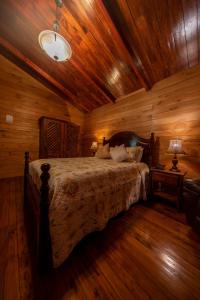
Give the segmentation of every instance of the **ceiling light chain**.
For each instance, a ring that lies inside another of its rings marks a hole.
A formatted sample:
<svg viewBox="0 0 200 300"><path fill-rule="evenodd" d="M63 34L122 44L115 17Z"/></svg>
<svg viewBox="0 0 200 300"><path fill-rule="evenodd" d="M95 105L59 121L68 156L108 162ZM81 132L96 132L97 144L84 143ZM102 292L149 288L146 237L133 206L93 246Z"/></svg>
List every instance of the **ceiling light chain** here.
<svg viewBox="0 0 200 300"><path fill-rule="evenodd" d="M61 0L55 0L56 6L56 18L53 24L53 29L55 32L59 32L60 27L60 23L58 19L58 8L61 8L63 3L62 2Z"/></svg>
<svg viewBox="0 0 200 300"><path fill-rule="evenodd" d="M61 0L55 0L56 6L60 8L62 7L63 3L63 1Z"/></svg>

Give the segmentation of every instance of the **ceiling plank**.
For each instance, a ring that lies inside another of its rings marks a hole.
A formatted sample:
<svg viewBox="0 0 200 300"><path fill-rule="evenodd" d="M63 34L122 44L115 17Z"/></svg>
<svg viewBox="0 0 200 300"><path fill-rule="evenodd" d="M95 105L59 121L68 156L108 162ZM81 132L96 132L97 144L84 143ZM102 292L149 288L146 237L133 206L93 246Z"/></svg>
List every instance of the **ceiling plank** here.
<svg viewBox="0 0 200 300"><path fill-rule="evenodd" d="M131 91L141 87L141 86L135 78L135 73L129 67L129 63L127 63L125 54L118 43L112 37L110 33L110 21L103 15L100 7L99 6L99 1L92 1L94 2L78 0L80 1L73 0L71 1L64 1L66 10L63 10L63 14L70 24L69 16L70 18L69 12L77 22L77 28L79 32L83 32L81 44L84 49L83 57L78 56L74 57L76 61L93 80L107 92L115 99ZM115 82L113 82L112 78L117 72L117 78L115 78ZM86 55L87 59L84 59ZM67 32L65 32L66 36Z"/></svg>
<svg viewBox="0 0 200 300"><path fill-rule="evenodd" d="M183 9L184 21L185 32L187 48L188 56L189 67L195 66L198 62L198 11L197 0L189 0L191 1L186 0L182 0Z"/></svg>
<svg viewBox="0 0 200 300"><path fill-rule="evenodd" d="M168 0L167 2L167 6L166 10L168 13L168 17L170 24L169 38L170 48L174 55L171 60L172 63L170 63L173 67L171 70L170 74L173 74L183 69L188 67L188 61L187 48L185 32L184 21L183 11L182 4L180 0Z"/></svg>
<svg viewBox="0 0 200 300"><path fill-rule="evenodd" d="M198 24L198 62L200 65L200 0L197 0L197 10Z"/></svg>
<svg viewBox="0 0 200 300"><path fill-rule="evenodd" d="M107 8L105 1L101 0L99 0L98 3L101 8L103 12L110 21L110 29L112 33L113 38L116 39L116 40L119 45L123 50L126 55L128 61L137 77L143 87L147 90L151 88L152 86L152 85L149 81L145 80L134 63L121 37L116 30L116 28L111 17L107 11L108 10L103 9L103 6L105 9L105 5Z"/></svg>
<svg viewBox="0 0 200 300"><path fill-rule="evenodd" d="M103 2L107 9L124 43L126 48L130 54L134 64L138 69L147 84L147 88L145 89L150 89L156 80L152 80L153 75L148 73L152 70L146 66L150 63L149 59L144 50L143 46L140 47L140 43L137 41L140 41L139 31L133 32L134 25L133 24L133 19L126 1L116 0L116 2L108 1L104 0ZM146 62L145 64L142 62Z"/></svg>
<svg viewBox="0 0 200 300"><path fill-rule="evenodd" d="M104 95L108 101L108 102L115 103L115 99L116 100L110 92L108 92L106 88L102 86L101 86L99 82L98 83L83 70L77 63L73 62L73 64L76 68L81 73L85 76L87 80L93 82L91 83L95 84L98 89L100 89L101 93L103 92ZM101 102L100 103L101 105Z"/></svg>
<svg viewBox="0 0 200 300"><path fill-rule="evenodd" d="M154 11L154 7L152 7L151 1L139 0L132 1L126 0L128 6L134 21L134 30L138 31L140 35L138 41L145 51L149 58L151 65L151 69L153 66L156 81L160 78L165 78L167 75L165 61L163 60L162 51L160 48L160 46L157 29L156 28L156 21L155 23L156 17ZM163 0L160 4L161 7ZM141 4L142 1L142 6Z"/></svg>

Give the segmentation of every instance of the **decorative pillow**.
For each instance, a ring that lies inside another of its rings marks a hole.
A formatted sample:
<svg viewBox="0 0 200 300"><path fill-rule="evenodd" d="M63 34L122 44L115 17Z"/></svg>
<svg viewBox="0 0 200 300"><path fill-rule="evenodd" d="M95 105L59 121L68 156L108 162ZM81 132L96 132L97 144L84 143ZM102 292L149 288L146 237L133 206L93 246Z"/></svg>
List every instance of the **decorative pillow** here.
<svg viewBox="0 0 200 300"><path fill-rule="evenodd" d="M95 157L103 159L106 159L111 158L110 153L109 144L105 144L107 145L99 145L99 146L96 153L95 152Z"/></svg>
<svg viewBox="0 0 200 300"><path fill-rule="evenodd" d="M112 159L117 162L127 161L129 160L129 156L124 145L120 145L120 146L111 147L110 150L110 154Z"/></svg>
<svg viewBox="0 0 200 300"><path fill-rule="evenodd" d="M139 146L135 146L137 147L126 147L126 151L128 152L129 156L129 158L133 161L140 162L143 154L143 147Z"/></svg>

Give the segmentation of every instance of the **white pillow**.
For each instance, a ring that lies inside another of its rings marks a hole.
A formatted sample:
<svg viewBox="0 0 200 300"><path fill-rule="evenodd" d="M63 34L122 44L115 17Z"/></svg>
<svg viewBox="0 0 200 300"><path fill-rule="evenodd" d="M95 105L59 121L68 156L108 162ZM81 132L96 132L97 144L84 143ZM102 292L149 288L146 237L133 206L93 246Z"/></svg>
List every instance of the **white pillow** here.
<svg viewBox="0 0 200 300"><path fill-rule="evenodd" d="M95 152L95 157L103 159L106 159L111 158L110 153L109 144L105 144L107 145L99 145L99 146L96 153Z"/></svg>
<svg viewBox="0 0 200 300"><path fill-rule="evenodd" d="M126 151L128 152L129 156L129 158L133 161L140 162L143 154L143 147L139 146L135 146L137 147L126 147Z"/></svg>
<svg viewBox="0 0 200 300"><path fill-rule="evenodd" d="M129 156L124 145L120 145L120 146L111 147L110 150L110 154L112 159L117 162L127 161L129 160Z"/></svg>

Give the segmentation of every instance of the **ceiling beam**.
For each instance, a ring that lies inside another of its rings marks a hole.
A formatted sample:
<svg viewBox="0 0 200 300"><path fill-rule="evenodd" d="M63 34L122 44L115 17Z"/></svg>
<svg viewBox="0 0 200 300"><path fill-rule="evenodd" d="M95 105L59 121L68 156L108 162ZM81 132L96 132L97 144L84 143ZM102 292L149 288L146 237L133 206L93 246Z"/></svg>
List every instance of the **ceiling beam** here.
<svg viewBox="0 0 200 300"><path fill-rule="evenodd" d="M133 60L132 56L130 53L126 44L122 38L118 29L111 16L111 14L109 10L109 0L108 2L104 0L99 0L99 4L104 7L105 13L107 14L107 18L109 18L110 22L111 30L112 28L113 34L116 36L113 38L117 39L118 44L122 47L129 63L137 77L143 88L145 88L145 90L147 90L151 89L152 85L153 85L151 81L144 75L143 74L144 68L140 71L138 70L138 66L141 65L141 61L140 61L139 57L135 57L137 63L137 67ZM135 52L134 51L133 55L136 56ZM117 32L117 34L114 33Z"/></svg>
<svg viewBox="0 0 200 300"><path fill-rule="evenodd" d="M87 108L87 105L82 103L81 101L77 101L77 98L68 90L60 83L53 78L53 77L48 74L37 65L35 64L26 57L19 51L8 42L0 36L0 53L5 57L11 61L22 69L30 75L39 81L54 92L64 99L72 104L77 107L78 106L80 110L84 112L89 112L90 110L88 106Z"/></svg>

